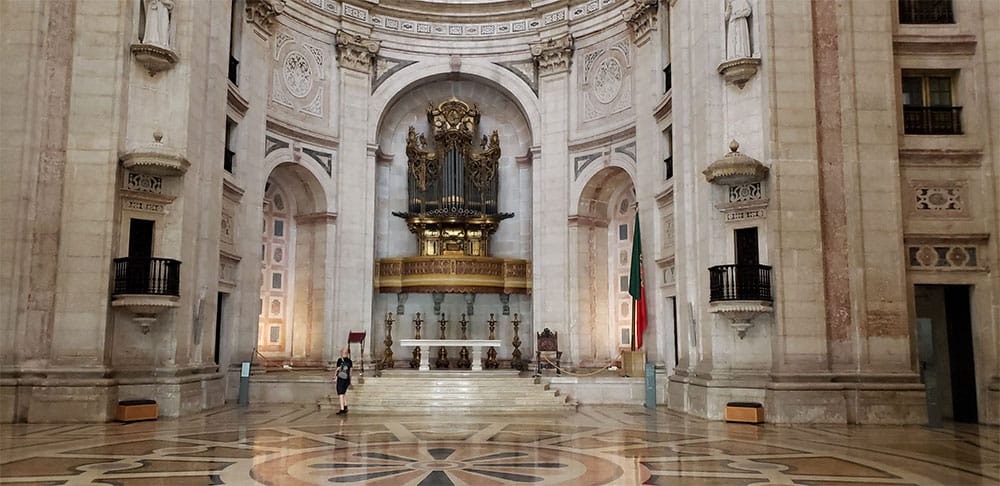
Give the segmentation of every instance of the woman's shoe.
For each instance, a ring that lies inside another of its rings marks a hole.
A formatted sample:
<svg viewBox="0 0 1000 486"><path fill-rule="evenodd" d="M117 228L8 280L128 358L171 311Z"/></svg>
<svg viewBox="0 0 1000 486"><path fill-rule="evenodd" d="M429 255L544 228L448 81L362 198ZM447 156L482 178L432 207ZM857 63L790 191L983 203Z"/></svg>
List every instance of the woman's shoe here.
<svg viewBox="0 0 1000 486"><path fill-rule="evenodd" d="M346 413L348 411L345 409L341 409L335 414L340 415L342 415Z"/></svg>

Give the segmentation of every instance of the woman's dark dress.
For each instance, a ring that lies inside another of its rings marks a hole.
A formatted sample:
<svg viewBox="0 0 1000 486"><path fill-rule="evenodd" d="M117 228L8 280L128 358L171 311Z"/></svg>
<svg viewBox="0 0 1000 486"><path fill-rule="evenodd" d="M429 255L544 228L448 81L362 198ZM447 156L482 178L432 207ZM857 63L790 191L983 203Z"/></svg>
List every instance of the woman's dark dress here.
<svg viewBox="0 0 1000 486"><path fill-rule="evenodd" d="M346 370L349 378L343 379L338 376L336 380L336 389L338 395L345 395L350 383L350 369L354 366L350 358L344 358L342 357L337 359L337 371L338 375L341 370Z"/></svg>

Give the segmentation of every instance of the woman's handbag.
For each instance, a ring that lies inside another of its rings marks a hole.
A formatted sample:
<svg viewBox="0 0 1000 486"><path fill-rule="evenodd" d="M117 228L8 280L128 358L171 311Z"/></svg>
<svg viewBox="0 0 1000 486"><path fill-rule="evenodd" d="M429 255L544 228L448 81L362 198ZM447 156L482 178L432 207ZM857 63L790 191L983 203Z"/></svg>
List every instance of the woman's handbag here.
<svg viewBox="0 0 1000 486"><path fill-rule="evenodd" d="M348 372L345 368L341 367L337 374L337 378L345 380L349 378L349 376Z"/></svg>

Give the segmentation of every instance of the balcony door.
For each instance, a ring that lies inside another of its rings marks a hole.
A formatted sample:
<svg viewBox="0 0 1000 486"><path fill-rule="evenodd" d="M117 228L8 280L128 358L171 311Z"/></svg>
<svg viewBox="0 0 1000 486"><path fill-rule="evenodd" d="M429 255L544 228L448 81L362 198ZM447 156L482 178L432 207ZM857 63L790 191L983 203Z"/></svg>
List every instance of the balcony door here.
<svg viewBox="0 0 1000 486"><path fill-rule="evenodd" d="M758 235L758 230L756 227L737 229L734 231L735 251L735 264L742 266L755 266L759 264Z"/></svg>
<svg viewBox="0 0 1000 486"><path fill-rule="evenodd" d="M153 255L153 242L155 222L151 220L132 218L130 220L129 231L128 258L151 258Z"/></svg>

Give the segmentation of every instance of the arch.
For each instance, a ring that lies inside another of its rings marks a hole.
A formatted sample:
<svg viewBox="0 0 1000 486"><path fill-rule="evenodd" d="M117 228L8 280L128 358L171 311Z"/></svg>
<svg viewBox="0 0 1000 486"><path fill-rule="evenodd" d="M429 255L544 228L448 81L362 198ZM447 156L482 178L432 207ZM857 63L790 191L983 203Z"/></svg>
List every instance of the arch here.
<svg viewBox="0 0 1000 486"><path fill-rule="evenodd" d="M569 215L577 216L598 217L605 218L607 215L599 216L593 213L594 208L585 207L587 201L599 202L603 199L604 204L609 203L610 194L609 187L616 187L625 182L636 188L635 163L619 154L609 157L602 157L603 164L597 165L593 164L582 172L579 178L573 184L575 190L570 199Z"/></svg>
<svg viewBox="0 0 1000 486"><path fill-rule="evenodd" d="M299 154L299 162L295 161L296 154L290 148L283 148L274 151L265 158L263 173L268 175L263 179L264 183L273 176L281 177L291 187L302 187L306 191L293 191L300 214L307 214L329 212L336 212L332 177L321 170L321 163L305 153Z"/></svg>
<svg viewBox="0 0 1000 486"><path fill-rule="evenodd" d="M537 96L523 81L512 73L501 67L475 60L464 60L459 72L453 72L449 58L438 60L417 62L400 70L375 90L369 101L369 140L377 140L385 114L397 100L416 87L450 76L484 83L496 89L510 98L517 105L528 124L530 131L531 146L540 145L541 121L541 114Z"/></svg>
<svg viewBox="0 0 1000 486"><path fill-rule="evenodd" d="M606 158L605 164L588 171L589 177L578 181L576 195L571 201L570 224L570 250L578 264L570 268L570 281L575 282L576 306L570 310L579 322L588 322L590 326L581 326L574 337L579 344L579 362L586 365L599 365L614 357L622 343L617 336L621 326L620 302L621 253L631 234L625 239L619 238L618 224L623 223L624 214L634 214L634 209L628 208L622 213L611 205L625 196L625 192L635 188L634 179L630 173L634 166L629 159ZM635 197L633 193L627 195L633 202Z"/></svg>

